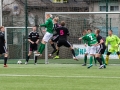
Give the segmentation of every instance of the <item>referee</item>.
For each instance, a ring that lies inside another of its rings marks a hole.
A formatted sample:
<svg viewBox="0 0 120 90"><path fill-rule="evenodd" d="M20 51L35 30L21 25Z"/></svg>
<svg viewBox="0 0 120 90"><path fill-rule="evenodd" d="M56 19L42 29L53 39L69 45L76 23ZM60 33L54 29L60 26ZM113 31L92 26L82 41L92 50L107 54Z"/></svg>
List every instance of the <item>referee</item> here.
<svg viewBox="0 0 120 90"><path fill-rule="evenodd" d="M7 61L8 55L5 45L5 36L4 32L5 32L4 26L0 26L0 54L3 54L4 56L4 67L7 67Z"/></svg>

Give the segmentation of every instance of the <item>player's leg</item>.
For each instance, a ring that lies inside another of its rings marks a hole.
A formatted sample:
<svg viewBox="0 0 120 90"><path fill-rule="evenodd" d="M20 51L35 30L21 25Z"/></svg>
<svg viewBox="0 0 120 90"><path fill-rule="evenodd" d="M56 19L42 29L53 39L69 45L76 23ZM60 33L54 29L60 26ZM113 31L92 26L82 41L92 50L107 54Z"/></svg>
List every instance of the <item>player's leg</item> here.
<svg viewBox="0 0 120 90"><path fill-rule="evenodd" d="M97 66L97 61L95 55L94 58L95 66Z"/></svg>
<svg viewBox="0 0 120 90"><path fill-rule="evenodd" d="M84 64L82 64L82 66L86 66L87 64L87 57L88 53L85 53L84 56Z"/></svg>
<svg viewBox="0 0 120 90"><path fill-rule="evenodd" d="M3 55L4 53L4 67L7 67L7 64L8 54L5 46L2 46L1 51Z"/></svg>
<svg viewBox="0 0 120 90"><path fill-rule="evenodd" d="M87 67L90 68L94 65L92 63L95 55L96 53L96 46L91 46L90 49L90 65Z"/></svg>
<svg viewBox="0 0 120 90"><path fill-rule="evenodd" d="M109 55L112 53L108 51L106 57L106 63L104 64L108 65L109 57Z"/></svg>
<svg viewBox="0 0 120 90"><path fill-rule="evenodd" d="M33 49L35 54L37 51L37 44L35 44ZM36 66L37 62L37 57L39 56L35 56L35 61L34 63Z"/></svg>
<svg viewBox="0 0 120 90"><path fill-rule="evenodd" d="M120 52L119 51L115 52L117 53L119 60L120 58Z"/></svg>
<svg viewBox="0 0 120 90"><path fill-rule="evenodd" d="M46 32L46 33L43 38L40 45L39 46L38 52L39 52L41 56L45 48L45 45L53 35L53 34Z"/></svg>

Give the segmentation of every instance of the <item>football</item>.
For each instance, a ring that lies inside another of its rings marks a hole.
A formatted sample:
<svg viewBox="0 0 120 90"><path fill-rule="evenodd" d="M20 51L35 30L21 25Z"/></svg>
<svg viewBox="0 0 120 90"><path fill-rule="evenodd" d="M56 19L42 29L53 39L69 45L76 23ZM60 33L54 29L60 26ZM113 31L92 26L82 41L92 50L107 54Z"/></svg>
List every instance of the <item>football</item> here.
<svg viewBox="0 0 120 90"><path fill-rule="evenodd" d="M20 60L18 60L17 64L22 64L22 61Z"/></svg>

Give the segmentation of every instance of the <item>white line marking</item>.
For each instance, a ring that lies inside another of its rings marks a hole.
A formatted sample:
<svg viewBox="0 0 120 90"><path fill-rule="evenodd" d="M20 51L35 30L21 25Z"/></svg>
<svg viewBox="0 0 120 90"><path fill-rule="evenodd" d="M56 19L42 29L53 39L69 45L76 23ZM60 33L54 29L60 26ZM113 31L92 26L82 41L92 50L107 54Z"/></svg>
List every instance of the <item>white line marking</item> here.
<svg viewBox="0 0 120 90"><path fill-rule="evenodd" d="M26 75L12 74L0 74L1 77L41 77L54 78L99 78L112 79L120 79L120 77L115 77L109 76L111 77L107 76L109 77L101 76L59 76L45 75Z"/></svg>

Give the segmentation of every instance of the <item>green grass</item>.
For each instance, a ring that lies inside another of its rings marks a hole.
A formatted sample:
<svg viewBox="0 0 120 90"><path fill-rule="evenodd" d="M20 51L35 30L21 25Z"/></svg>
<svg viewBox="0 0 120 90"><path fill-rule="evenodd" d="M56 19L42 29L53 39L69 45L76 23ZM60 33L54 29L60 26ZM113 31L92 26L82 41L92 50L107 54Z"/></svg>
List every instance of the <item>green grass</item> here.
<svg viewBox="0 0 120 90"><path fill-rule="evenodd" d="M120 88L120 84L119 86L120 80L120 66L119 64L115 65L108 65L106 69L98 69L98 66L93 66L92 68L88 69L85 67L81 66L81 64L46 64L48 65L42 64L35 65L31 64L25 65L24 64L20 65L14 64L7 64L10 66L6 68L5 69L1 63L0 65L0 89L3 90L119 90Z"/></svg>

